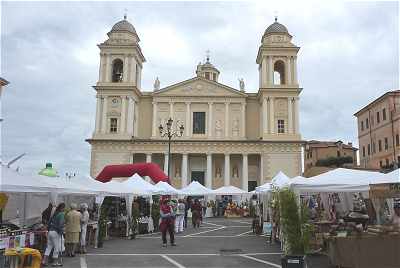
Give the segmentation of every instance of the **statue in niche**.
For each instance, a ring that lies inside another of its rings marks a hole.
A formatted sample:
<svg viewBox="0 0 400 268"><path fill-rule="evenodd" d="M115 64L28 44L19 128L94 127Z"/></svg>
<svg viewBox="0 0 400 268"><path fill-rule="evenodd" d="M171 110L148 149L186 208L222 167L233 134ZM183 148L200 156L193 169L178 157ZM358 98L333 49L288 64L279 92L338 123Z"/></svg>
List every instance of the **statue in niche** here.
<svg viewBox="0 0 400 268"><path fill-rule="evenodd" d="M240 91L244 92L245 90L245 84L243 78L238 79L239 81L239 85Z"/></svg>
<svg viewBox="0 0 400 268"><path fill-rule="evenodd" d="M180 131L180 127L184 125L183 122L184 121L180 118L178 118L175 122L175 130L179 132Z"/></svg>
<svg viewBox="0 0 400 268"><path fill-rule="evenodd" d="M180 167L178 166L176 166L175 171L175 178L180 178L180 172L181 174L180 170Z"/></svg>
<svg viewBox="0 0 400 268"><path fill-rule="evenodd" d="M154 86L153 84L154 91L158 91L160 88L160 82L158 77L157 76L154 82Z"/></svg>
<svg viewBox="0 0 400 268"><path fill-rule="evenodd" d="M218 167L216 167L216 173L215 171L216 175L216 178L221 178L221 169L218 165Z"/></svg>
<svg viewBox="0 0 400 268"><path fill-rule="evenodd" d="M233 129L232 127L233 136L235 137L239 136L239 119L237 118L235 118L233 122Z"/></svg>
<svg viewBox="0 0 400 268"><path fill-rule="evenodd" d="M216 137L221 137L222 135L222 125L221 120L217 120L215 124L215 129Z"/></svg>
<svg viewBox="0 0 400 268"><path fill-rule="evenodd" d="M232 171L233 178L238 178L239 176L238 172L239 174L238 167L236 166L233 167L233 173Z"/></svg>

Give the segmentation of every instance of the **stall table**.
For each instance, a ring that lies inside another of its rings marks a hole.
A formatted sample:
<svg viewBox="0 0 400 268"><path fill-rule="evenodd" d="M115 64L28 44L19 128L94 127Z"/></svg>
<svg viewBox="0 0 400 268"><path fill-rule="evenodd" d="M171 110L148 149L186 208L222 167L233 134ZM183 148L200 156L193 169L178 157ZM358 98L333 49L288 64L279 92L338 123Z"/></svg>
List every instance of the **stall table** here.
<svg viewBox="0 0 400 268"><path fill-rule="evenodd" d="M400 235L374 235L364 234L359 236L337 237L330 238L328 252L331 264L340 267L365 268L393 268L400 267Z"/></svg>

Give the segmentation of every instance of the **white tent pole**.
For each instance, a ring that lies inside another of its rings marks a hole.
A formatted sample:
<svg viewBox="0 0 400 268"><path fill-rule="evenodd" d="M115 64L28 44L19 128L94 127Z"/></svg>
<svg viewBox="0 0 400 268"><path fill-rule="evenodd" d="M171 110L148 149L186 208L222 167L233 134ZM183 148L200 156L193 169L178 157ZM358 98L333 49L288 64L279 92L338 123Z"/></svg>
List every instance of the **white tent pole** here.
<svg viewBox="0 0 400 268"><path fill-rule="evenodd" d="M27 203L27 193L25 193L24 196L24 207L23 222L23 226L27 225L26 224L26 219L27 215L26 211Z"/></svg>

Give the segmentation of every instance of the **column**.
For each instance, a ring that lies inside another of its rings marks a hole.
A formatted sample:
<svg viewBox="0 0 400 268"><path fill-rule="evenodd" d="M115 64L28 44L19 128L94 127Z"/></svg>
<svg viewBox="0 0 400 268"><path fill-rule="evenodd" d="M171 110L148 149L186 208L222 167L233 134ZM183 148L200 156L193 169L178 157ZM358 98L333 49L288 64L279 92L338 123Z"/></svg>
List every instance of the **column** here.
<svg viewBox="0 0 400 268"><path fill-rule="evenodd" d="M269 68L267 68L267 58L265 57L262 58L261 69L261 73L260 77L261 81L260 80L261 84L260 88L261 87L267 87L268 83L269 85L268 81L267 76L268 78L268 72Z"/></svg>
<svg viewBox="0 0 400 268"><path fill-rule="evenodd" d="M224 186L229 186L230 184L230 154L225 154L225 158L224 173Z"/></svg>
<svg viewBox="0 0 400 268"><path fill-rule="evenodd" d="M110 69L111 71L111 64L110 59L111 61L111 56L110 54L106 54L106 63L105 78L105 82L110 82L111 73Z"/></svg>
<svg viewBox="0 0 400 268"><path fill-rule="evenodd" d="M169 158L167 153L165 153L164 156L164 172L168 177L168 158Z"/></svg>
<svg viewBox="0 0 400 268"><path fill-rule="evenodd" d="M288 56L287 59L287 69L286 67L287 71L286 82L287 85L291 85L292 84L291 73L291 56Z"/></svg>
<svg viewBox="0 0 400 268"><path fill-rule="evenodd" d="M186 137L189 138L190 136L190 128L191 130L190 118L191 114L190 109L190 102L186 102L186 123L185 127L186 133Z"/></svg>
<svg viewBox="0 0 400 268"><path fill-rule="evenodd" d="M260 184L261 186L264 182L264 162L263 155L261 152L260 157Z"/></svg>
<svg viewBox="0 0 400 268"><path fill-rule="evenodd" d="M183 153L182 156L182 167L181 169L182 185L180 186L184 187L188 185L188 155L187 153Z"/></svg>
<svg viewBox="0 0 400 268"><path fill-rule="evenodd" d="M157 129L157 102L154 101L152 102L153 106L153 113L152 117L153 121L152 132L152 136L154 139L157 135L157 131L156 133Z"/></svg>
<svg viewBox="0 0 400 268"><path fill-rule="evenodd" d="M107 129L107 96L105 96L101 99L103 100L102 103L103 108L102 109L102 116L101 131L104 135L106 133Z"/></svg>
<svg viewBox="0 0 400 268"><path fill-rule="evenodd" d="M173 102L170 102L169 105L170 106L169 113L169 118L174 119L173 116L174 111L173 108Z"/></svg>
<svg viewBox="0 0 400 268"><path fill-rule="evenodd" d="M292 134L293 132L293 120L292 97L288 97L288 128L287 133Z"/></svg>
<svg viewBox="0 0 400 268"><path fill-rule="evenodd" d="M242 189L246 191L248 191L248 156L247 154L243 154L242 159L243 159L242 168Z"/></svg>
<svg viewBox="0 0 400 268"><path fill-rule="evenodd" d="M137 74L138 75L137 82L137 87L140 91L141 87L141 66L137 66L138 69Z"/></svg>
<svg viewBox="0 0 400 268"><path fill-rule="evenodd" d="M139 111L136 101L133 100L134 108L133 126L133 135L134 137L138 137L138 129L139 131L138 122L138 116L139 118L138 109Z"/></svg>
<svg viewBox="0 0 400 268"><path fill-rule="evenodd" d="M151 153L147 153L146 156L146 163L151 163L152 161L152 155ZM148 176L145 177L145 178L147 182L150 182L151 180L152 179Z"/></svg>
<svg viewBox="0 0 400 268"><path fill-rule="evenodd" d="M120 132L121 134L125 134L126 130L126 106L127 98L126 96L122 96L121 114L121 122L120 127L121 125Z"/></svg>
<svg viewBox="0 0 400 268"><path fill-rule="evenodd" d="M133 119L135 115L135 112L134 101L132 97L128 97L128 107L127 124L127 132L129 135L133 135Z"/></svg>
<svg viewBox="0 0 400 268"><path fill-rule="evenodd" d="M261 137L262 135L263 137L264 133L269 133L268 121L269 123L268 117L269 113L268 112L268 99L264 97L263 99L262 108L262 125L260 126L262 129Z"/></svg>
<svg viewBox="0 0 400 268"><path fill-rule="evenodd" d="M95 128L95 133L98 133L100 130L101 111L102 99L100 96L96 96L96 111Z"/></svg>
<svg viewBox="0 0 400 268"><path fill-rule="evenodd" d="M207 153L207 168L206 177L206 181L205 185L206 187L211 189L212 187L212 155L211 153Z"/></svg>
<svg viewBox="0 0 400 268"><path fill-rule="evenodd" d="M294 132L295 134L299 134L300 133L299 126L299 98L297 97L293 99L294 111Z"/></svg>
<svg viewBox="0 0 400 268"><path fill-rule="evenodd" d="M128 82L128 56L126 55L124 56L123 69L123 82Z"/></svg>
<svg viewBox="0 0 400 268"><path fill-rule="evenodd" d="M225 137L228 138L229 136L229 102L225 102Z"/></svg>
<svg viewBox="0 0 400 268"><path fill-rule="evenodd" d="M273 97L269 97L270 101L269 100L270 106L270 133L273 134L275 133L275 125L274 108L274 99Z"/></svg>
<svg viewBox="0 0 400 268"><path fill-rule="evenodd" d="M274 84L273 77L273 73L274 67L272 63L272 56L269 56L268 59L268 70L269 84L272 85Z"/></svg>
<svg viewBox="0 0 400 268"><path fill-rule="evenodd" d="M213 102L209 102L208 104L209 106L209 110L208 115L209 113L208 120L208 137L211 138L212 136L212 123L213 113L212 115Z"/></svg>
<svg viewBox="0 0 400 268"><path fill-rule="evenodd" d="M137 80L136 76L137 72L136 69L136 65L133 54L131 58L130 57L131 63L131 67L130 74L131 72L130 78L130 82L134 82L134 85L137 86L136 83L136 78Z"/></svg>
<svg viewBox="0 0 400 268"><path fill-rule="evenodd" d="M296 85L298 85L297 76L297 57L295 57L297 56L293 57L293 83Z"/></svg>
<svg viewBox="0 0 400 268"><path fill-rule="evenodd" d="M242 133L241 133L243 138L247 137L246 136L246 103L242 103Z"/></svg>
<svg viewBox="0 0 400 268"><path fill-rule="evenodd" d="M99 73L99 82L104 82L104 68L103 70L104 64L104 53L100 53L100 58Z"/></svg>

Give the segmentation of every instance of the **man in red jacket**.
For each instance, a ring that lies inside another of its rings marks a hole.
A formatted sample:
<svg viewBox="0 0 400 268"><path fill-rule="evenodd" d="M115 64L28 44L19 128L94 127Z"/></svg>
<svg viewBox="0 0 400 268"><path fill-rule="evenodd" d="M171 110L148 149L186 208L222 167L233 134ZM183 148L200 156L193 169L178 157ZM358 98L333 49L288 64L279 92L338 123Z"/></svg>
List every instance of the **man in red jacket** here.
<svg viewBox="0 0 400 268"><path fill-rule="evenodd" d="M169 233L171 246L176 246L175 242L174 241L174 225L175 217L174 212L172 207L169 203L169 196L162 196L161 200L160 211L161 222L160 225L160 230L162 233L163 248L167 246L167 241L166 234L168 230L168 234Z"/></svg>

